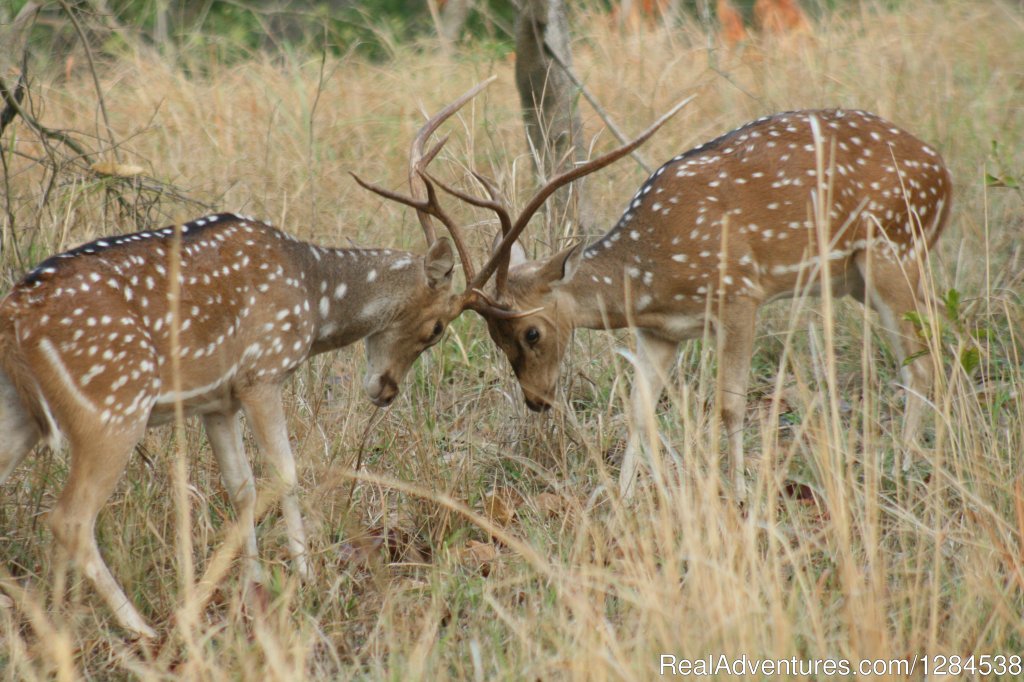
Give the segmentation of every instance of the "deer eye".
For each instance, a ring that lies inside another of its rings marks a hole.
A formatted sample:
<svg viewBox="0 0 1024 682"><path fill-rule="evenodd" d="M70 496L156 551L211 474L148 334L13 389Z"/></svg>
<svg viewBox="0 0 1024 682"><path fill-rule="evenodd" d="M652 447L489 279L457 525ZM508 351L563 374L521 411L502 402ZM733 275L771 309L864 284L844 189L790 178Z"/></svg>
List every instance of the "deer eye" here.
<svg viewBox="0 0 1024 682"><path fill-rule="evenodd" d="M440 336L444 329L444 325L439 321L435 323L433 330L432 335L434 337Z"/></svg>
<svg viewBox="0 0 1024 682"><path fill-rule="evenodd" d="M541 334L539 330L535 327L531 327L527 329L524 337L527 343L532 346L536 344L540 339Z"/></svg>

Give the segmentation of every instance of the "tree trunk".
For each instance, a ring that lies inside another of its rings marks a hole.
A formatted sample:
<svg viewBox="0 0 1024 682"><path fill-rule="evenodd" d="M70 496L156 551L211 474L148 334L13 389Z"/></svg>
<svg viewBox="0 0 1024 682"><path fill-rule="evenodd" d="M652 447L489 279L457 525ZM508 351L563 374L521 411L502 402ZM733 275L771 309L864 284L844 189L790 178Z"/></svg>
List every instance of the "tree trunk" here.
<svg viewBox="0 0 1024 682"><path fill-rule="evenodd" d="M563 0L522 0L516 26L516 51L515 76L522 106L527 137L536 170L542 182L571 167L586 154L579 115L574 106L575 90L570 79L558 63L571 67L567 16ZM582 213L585 209L579 181L570 186L558 190L546 204L549 245L555 248L562 238L574 236Z"/></svg>
<svg viewBox="0 0 1024 682"><path fill-rule="evenodd" d="M457 43L461 35L463 27L468 19L472 5L471 0L447 0L441 12L441 26L442 38L450 44Z"/></svg>

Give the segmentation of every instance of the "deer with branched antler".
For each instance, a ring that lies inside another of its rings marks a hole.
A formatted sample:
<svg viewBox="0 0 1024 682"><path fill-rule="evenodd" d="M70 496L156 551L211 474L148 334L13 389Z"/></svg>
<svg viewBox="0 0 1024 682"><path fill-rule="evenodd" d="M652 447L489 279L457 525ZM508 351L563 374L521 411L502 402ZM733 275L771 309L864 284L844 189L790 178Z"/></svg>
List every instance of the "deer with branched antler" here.
<svg viewBox="0 0 1024 682"><path fill-rule="evenodd" d="M909 442L917 436L932 380L923 345L906 313L922 310L925 258L946 225L950 211L952 184L944 163L934 148L871 113L847 110L795 111L764 117L673 158L654 173L633 196L620 220L606 235L584 248L571 247L545 260L526 262L522 249L503 239L502 248L510 247L511 268L497 276L494 307L541 310L528 318L508 320L486 315L490 335L508 357L531 410L546 410L555 402L559 367L574 328L635 328L638 340L638 373L631 396L634 425L620 473L620 490L625 497L632 491L644 445L657 443L645 430L650 412L669 374L680 342L702 335L707 325L716 332L720 344L719 377L721 417L728 440L736 491L744 494L743 424L757 310L768 301L829 289L835 296L848 294L877 311L900 364L907 395L902 437Z"/></svg>
<svg viewBox="0 0 1024 682"><path fill-rule="evenodd" d="M290 552L300 576L309 574L305 534L295 493L296 473L282 402L282 384L308 357L365 339L368 368L363 388L374 405L387 406L397 396L399 384L418 355L440 340L447 324L461 309L452 290L454 256L449 239L436 237L430 225L424 224L429 249L422 255L387 249L335 249L302 242L266 223L234 214L217 214L178 226L97 240L46 260L19 282L0 305L0 481L6 479L37 442L62 434L70 443L71 470L63 492L48 518L59 550L89 577L124 629L147 638L154 634L119 586L102 559L94 537L96 514L113 490L134 447L148 427L173 420L177 402L187 415L200 415L244 536L243 549L251 579L260 580L254 525L255 487L252 472L244 453L239 412L245 412L261 452L281 489ZM177 316L172 312L171 259L178 265ZM438 123L480 91L478 87L450 106ZM172 363L172 331L176 328L179 363ZM178 364L177 390L171 371Z"/></svg>
<svg viewBox="0 0 1024 682"><path fill-rule="evenodd" d="M173 227L100 239L48 259L23 278L0 304L0 482L4 481L39 441L56 442L61 434L70 442L71 468L65 487L48 518L58 549L55 584L63 585L63 571L69 559L90 579L123 628L144 639L156 635L124 593L101 556L95 537L96 517L124 470L131 452L148 427L173 421L178 404L185 415L200 415L243 534L243 552L250 579L261 580L254 526L255 482L243 449L240 412L245 412L259 447L281 491L290 553L300 576L310 572L282 397L283 382L309 357L365 339L368 368L363 389L374 404L385 407L396 398L399 384L418 355L440 340L448 323L468 308L506 321L527 314L492 306L480 289L497 268L497 255L476 274L459 232L441 208L424 170L446 141L424 152L424 145L435 130L494 79L473 88L425 123L411 146L409 197L360 182L378 193L416 207L429 246L425 256L387 249L334 249L303 242L264 222L233 214L212 215ZM664 119L632 143L551 181L532 203L524 223L554 190L627 154L652 134ZM449 239L436 237L432 215L450 228L471 286L459 294L452 291L454 256Z"/></svg>

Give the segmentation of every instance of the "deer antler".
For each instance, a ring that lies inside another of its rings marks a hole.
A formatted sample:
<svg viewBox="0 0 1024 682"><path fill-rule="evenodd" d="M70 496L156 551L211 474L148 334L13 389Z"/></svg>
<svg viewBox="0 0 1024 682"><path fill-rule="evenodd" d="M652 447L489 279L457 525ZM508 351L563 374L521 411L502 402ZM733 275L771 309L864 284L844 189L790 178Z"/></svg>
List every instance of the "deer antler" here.
<svg viewBox="0 0 1024 682"><path fill-rule="evenodd" d="M487 262L473 278L467 277L468 284L463 307L473 309L484 315L505 318L511 312L493 299L481 293L490 276L495 275L498 302L504 292L512 247L531 219L547 198L561 187L607 166L630 153L644 143L666 122L696 97L691 96L682 100L633 140L599 157L556 176L538 190L514 222L510 218L506 207L498 198L493 183L475 172L474 175L488 191L491 201L469 196L438 183L447 192L473 205L491 209L497 214L501 223L503 237ZM513 317L522 317L522 313L514 313Z"/></svg>
<svg viewBox="0 0 1024 682"><path fill-rule="evenodd" d="M429 227L432 231L432 226L429 222L429 215L438 218L449 231L463 265L467 280L473 277L474 269L470 255L461 236L461 232L457 225L445 212L438 201L434 183L426 176L421 174L421 180L426 188L427 200L419 200L364 181L354 173L350 173L359 185L383 197L414 208L420 217L420 221L426 231Z"/></svg>
<svg viewBox="0 0 1024 682"><path fill-rule="evenodd" d="M408 173L410 190L410 196L405 196L364 181L353 173L353 176L361 186L386 198L414 208L424 232L428 245L432 245L436 239L436 233L430 216L435 217L442 221L451 234L467 274L467 280L473 270L458 227L446 217L437 200L436 194L425 174L425 169L441 150L448 139L447 135L439 141L427 152L423 151L425 143L438 128L442 124L496 79L496 75L476 85L425 122L411 144Z"/></svg>
<svg viewBox="0 0 1024 682"><path fill-rule="evenodd" d="M540 310L520 311L510 310L500 302L506 283L512 246L536 212L548 197L561 187L609 165L636 149L645 142L667 121L692 100L694 96L682 100L633 140L599 157L556 176L539 189L514 222L493 181L477 173L472 173L488 193L489 199L478 197L454 188L430 176L425 169L448 140L446 135L425 154L423 149L426 142L439 126L493 81L497 77L493 76L468 91L429 119L421 128L411 146L409 168L410 196L404 195L364 181L353 173L355 180L363 187L383 197L415 209L429 244L436 239L431 216L441 221L449 231L464 267L467 287L462 296L461 309L472 309L485 316L508 319L532 315ZM476 273L459 226L447 216L438 201L435 185L457 198L474 206L491 210L496 214L501 225L502 239L482 269ZM483 292L484 285L496 274L497 301ZM421 183L427 197L418 189Z"/></svg>

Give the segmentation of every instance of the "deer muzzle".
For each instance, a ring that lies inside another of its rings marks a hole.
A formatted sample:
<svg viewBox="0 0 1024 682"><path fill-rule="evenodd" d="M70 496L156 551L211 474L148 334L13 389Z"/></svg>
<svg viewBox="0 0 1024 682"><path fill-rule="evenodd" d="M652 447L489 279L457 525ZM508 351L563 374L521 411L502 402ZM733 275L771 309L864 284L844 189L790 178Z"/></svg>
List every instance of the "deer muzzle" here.
<svg viewBox="0 0 1024 682"><path fill-rule="evenodd" d="M549 400L527 393L524 389L524 400L527 406L531 411L538 412L543 412L547 411L551 408L551 404Z"/></svg>
<svg viewBox="0 0 1024 682"><path fill-rule="evenodd" d="M397 396L399 391L397 382L387 373L381 374L368 374L364 382L364 389L368 397L373 404L379 407L386 407L390 405Z"/></svg>

